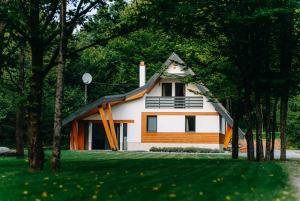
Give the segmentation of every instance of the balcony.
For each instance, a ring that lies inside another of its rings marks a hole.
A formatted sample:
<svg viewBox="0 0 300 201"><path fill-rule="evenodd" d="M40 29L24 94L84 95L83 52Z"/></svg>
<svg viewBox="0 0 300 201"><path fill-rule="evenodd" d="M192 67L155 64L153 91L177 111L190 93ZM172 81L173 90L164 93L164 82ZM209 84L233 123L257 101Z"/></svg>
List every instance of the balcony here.
<svg viewBox="0 0 300 201"><path fill-rule="evenodd" d="M146 99L145 104L146 108L203 108L203 98L202 96L182 97L172 97L152 96L146 96Z"/></svg>

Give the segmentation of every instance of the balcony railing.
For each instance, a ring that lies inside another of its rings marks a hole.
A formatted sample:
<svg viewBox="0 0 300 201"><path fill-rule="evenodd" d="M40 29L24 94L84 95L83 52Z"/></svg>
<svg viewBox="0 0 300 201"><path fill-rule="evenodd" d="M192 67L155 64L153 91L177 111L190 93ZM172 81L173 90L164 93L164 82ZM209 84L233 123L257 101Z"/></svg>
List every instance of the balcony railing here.
<svg viewBox="0 0 300 201"><path fill-rule="evenodd" d="M146 99L145 104L146 108L203 108L203 98L202 96L184 97L172 97L152 96L146 96Z"/></svg>

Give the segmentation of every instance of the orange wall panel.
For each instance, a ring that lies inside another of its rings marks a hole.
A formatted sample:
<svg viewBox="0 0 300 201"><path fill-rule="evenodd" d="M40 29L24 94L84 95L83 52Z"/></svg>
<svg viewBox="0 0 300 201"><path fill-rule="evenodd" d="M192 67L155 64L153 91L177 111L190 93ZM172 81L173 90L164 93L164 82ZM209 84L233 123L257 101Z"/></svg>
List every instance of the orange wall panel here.
<svg viewBox="0 0 300 201"><path fill-rule="evenodd" d="M79 122L78 125L78 150L84 150L84 124L83 122Z"/></svg>
<svg viewBox="0 0 300 201"><path fill-rule="evenodd" d="M218 115L218 113L214 112L205 112L201 113L197 112L198 113L188 112L173 112L175 113L167 112L143 112L142 115L141 134L142 132L141 139L142 143L191 143L214 144L223 144L224 140L224 135L219 133L197 133L175 132L168 132L152 133L148 133L147 130L147 116L150 115L192 115L190 114L197 115Z"/></svg>

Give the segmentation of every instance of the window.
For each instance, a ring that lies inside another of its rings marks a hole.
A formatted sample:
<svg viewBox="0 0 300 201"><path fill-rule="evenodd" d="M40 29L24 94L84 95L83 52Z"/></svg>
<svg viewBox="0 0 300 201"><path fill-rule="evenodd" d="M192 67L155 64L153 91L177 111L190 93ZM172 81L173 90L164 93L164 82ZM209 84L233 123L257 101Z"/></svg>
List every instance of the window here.
<svg viewBox="0 0 300 201"><path fill-rule="evenodd" d="M162 83L162 96L172 96L172 83Z"/></svg>
<svg viewBox="0 0 300 201"><path fill-rule="evenodd" d="M183 83L175 83L175 96L179 96L180 97L185 96L185 84Z"/></svg>
<svg viewBox="0 0 300 201"><path fill-rule="evenodd" d="M147 132L157 132L157 116L147 116Z"/></svg>
<svg viewBox="0 0 300 201"><path fill-rule="evenodd" d="M220 131L219 132L224 134L225 132L225 121L224 123L223 119L221 115L219 116L219 120L220 126L219 124Z"/></svg>
<svg viewBox="0 0 300 201"><path fill-rule="evenodd" d="M196 131L195 127L196 129L196 121L195 116L186 116L185 119L185 131L188 132L194 132Z"/></svg>

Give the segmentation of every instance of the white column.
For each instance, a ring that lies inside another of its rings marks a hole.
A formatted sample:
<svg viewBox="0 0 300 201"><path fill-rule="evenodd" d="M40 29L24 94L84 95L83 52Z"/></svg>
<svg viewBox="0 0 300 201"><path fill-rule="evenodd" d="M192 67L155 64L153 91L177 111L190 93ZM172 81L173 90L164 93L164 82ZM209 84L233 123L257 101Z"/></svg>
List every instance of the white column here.
<svg viewBox="0 0 300 201"><path fill-rule="evenodd" d="M88 150L92 150L92 138L93 126L92 122L89 122L88 137Z"/></svg>
<svg viewBox="0 0 300 201"><path fill-rule="evenodd" d="M145 85L146 81L146 67L143 60L142 62L141 60L139 67L139 86L141 87Z"/></svg>
<svg viewBox="0 0 300 201"><path fill-rule="evenodd" d="M123 150L123 123L120 123L120 150Z"/></svg>

